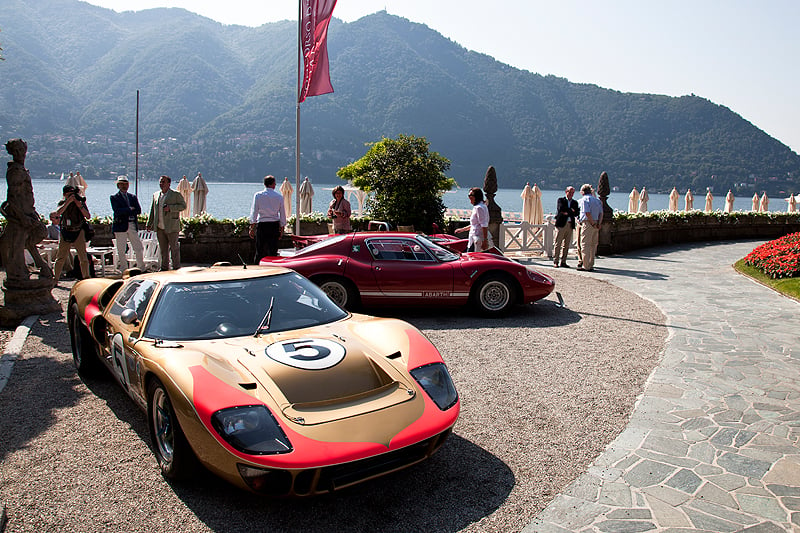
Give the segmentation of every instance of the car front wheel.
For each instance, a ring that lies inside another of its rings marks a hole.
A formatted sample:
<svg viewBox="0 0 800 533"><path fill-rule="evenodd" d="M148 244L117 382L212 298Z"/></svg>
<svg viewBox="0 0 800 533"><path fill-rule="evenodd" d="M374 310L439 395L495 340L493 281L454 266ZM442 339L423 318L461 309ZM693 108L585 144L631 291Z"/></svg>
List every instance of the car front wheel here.
<svg viewBox="0 0 800 533"><path fill-rule="evenodd" d="M153 379L148 386L148 422L151 439L152 447L164 477L171 480L183 480L190 479L195 471L197 464L196 458L179 424L167 392L163 384L159 380Z"/></svg>
<svg viewBox="0 0 800 533"><path fill-rule="evenodd" d="M486 315L493 316L497 316L507 313L515 303L515 290L511 282L502 275L491 275L480 281L473 293L474 300L480 312Z"/></svg>

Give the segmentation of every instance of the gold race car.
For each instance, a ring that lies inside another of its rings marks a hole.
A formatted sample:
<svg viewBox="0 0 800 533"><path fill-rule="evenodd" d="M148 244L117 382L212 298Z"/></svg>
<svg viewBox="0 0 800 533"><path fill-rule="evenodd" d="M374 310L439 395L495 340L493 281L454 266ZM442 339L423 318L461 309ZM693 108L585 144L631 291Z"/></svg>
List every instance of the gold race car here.
<svg viewBox="0 0 800 533"><path fill-rule="evenodd" d="M440 353L420 331L404 321L349 313L336 306L316 285L290 269L270 267L216 265L208 268L188 267L175 271L133 275L120 280L95 278L78 281L70 292L68 318L74 362L82 375L106 366L130 397L147 413L152 448L166 479L189 479L200 463L215 474L242 488L267 495L302 496L325 493L404 468L428 458L444 443L458 417L461 403Z"/></svg>

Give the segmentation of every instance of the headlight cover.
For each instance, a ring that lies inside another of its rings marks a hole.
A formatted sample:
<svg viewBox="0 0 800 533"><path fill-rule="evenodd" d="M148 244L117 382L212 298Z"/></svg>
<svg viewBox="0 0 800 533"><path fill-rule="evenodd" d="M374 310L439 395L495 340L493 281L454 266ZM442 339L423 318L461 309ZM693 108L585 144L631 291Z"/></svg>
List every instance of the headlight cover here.
<svg viewBox="0 0 800 533"><path fill-rule="evenodd" d="M219 410L212 415L211 420L213 427L222 438L238 451L249 454L256 455L278 454L291 452L293 448L288 438L280 427L270 411L264 405L255 405L253 406L240 406Z"/></svg>
<svg viewBox="0 0 800 533"><path fill-rule="evenodd" d="M458 397L455 387L444 363L433 363L410 370L410 373L422 388L443 412L456 404Z"/></svg>
<svg viewBox="0 0 800 533"><path fill-rule="evenodd" d="M530 279L538 283L549 284L553 284L555 283L553 279L531 268L526 268L526 271L529 278Z"/></svg>

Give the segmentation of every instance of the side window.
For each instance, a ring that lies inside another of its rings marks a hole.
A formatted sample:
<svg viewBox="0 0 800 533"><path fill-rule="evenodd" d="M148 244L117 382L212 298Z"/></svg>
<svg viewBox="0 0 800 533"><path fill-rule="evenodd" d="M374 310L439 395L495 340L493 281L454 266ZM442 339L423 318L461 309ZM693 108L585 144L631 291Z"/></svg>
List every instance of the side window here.
<svg viewBox="0 0 800 533"><path fill-rule="evenodd" d="M142 281L134 281L128 284L116 297L110 312L115 315L119 315L126 309L133 309L141 320L148 304L154 293L156 286L155 282L147 280Z"/></svg>
<svg viewBox="0 0 800 533"><path fill-rule="evenodd" d="M388 238L374 238L367 241L367 246L372 256L376 260L401 261L433 261L433 259L427 251L419 243L412 239Z"/></svg>

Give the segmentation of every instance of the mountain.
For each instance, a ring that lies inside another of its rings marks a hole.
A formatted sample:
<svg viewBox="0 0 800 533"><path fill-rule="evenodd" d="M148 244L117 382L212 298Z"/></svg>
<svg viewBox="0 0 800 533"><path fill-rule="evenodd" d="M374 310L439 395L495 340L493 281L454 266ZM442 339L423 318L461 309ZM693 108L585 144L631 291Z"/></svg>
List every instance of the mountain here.
<svg viewBox="0 0 800 533"><path fill-rule="evenodd" d="M436 151L453 162L449 174L463 186L481 185L488 165L495 166L501 187L521 187L527 182L554 189L596 180L602 170L609 172L611 185L623 190L644 185L653 192L688 188L724 192L730 187L738 194L800 190L800 156L731 110L695 95L679 97L626 93L517 69L465 48L425 26L381 11L353 22L331 21L328 44L334 93L310 98L301 105L301 173L319 182L334 182L337 169L363 156L368 143L403 133L426 137ZM136 95L139 90L139 174L144 177L193 175L198 169L213 180L257 181L267 172L279 177L295 175L297 32L295 21L274 22L255 28L224 25L175 7L120 13L73 0L5 0L0 16L0 41L6 61L0 62L0 138L22 137L29 142L28 166L35 177L76 169L92 179L135 172Z"/></svg>

